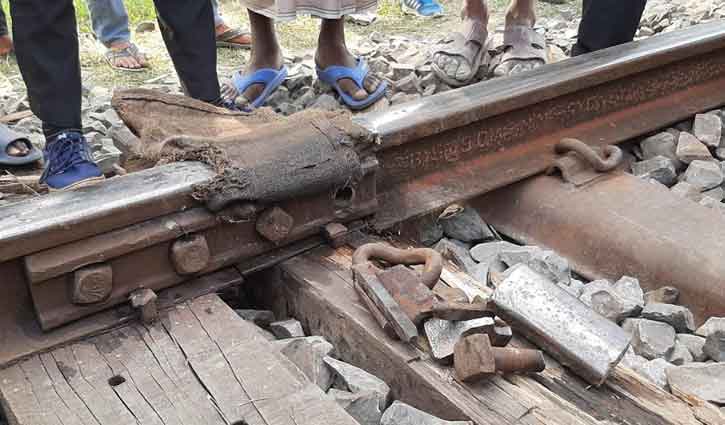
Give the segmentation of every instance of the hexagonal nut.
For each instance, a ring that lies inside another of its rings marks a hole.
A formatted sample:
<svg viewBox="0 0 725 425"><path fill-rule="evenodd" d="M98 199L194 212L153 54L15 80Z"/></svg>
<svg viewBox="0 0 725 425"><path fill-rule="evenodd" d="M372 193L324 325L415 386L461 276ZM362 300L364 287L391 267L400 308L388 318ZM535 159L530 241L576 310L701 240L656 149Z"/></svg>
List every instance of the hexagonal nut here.
<svg viewBox="0 0 725 425"><path fill-rule="evenodd" d="M104 301L109 297L113 287L113 274L112 267L107 264L94 264L79 269L74 272L73 277L71 299L74 304L81 305L85 305L92 304Z"/></svg>
<svg viewBox="0 0 725 425"><path fill-rule="evenodd" d="M171 247L171 260L176 272L182 275L193 274L199 272L208 266L210 259L210 252L205 236L196 234L179 239L174 242Z"/></svg>
<svg viewBox="0 0 725 425"><path fill-rule="evenodd" d="M256 223L256 229L258 233L268 240L276 244L284 240L290 233L294 225L294 218L281 208L275 206L267 209L260 214Z"/></svg>

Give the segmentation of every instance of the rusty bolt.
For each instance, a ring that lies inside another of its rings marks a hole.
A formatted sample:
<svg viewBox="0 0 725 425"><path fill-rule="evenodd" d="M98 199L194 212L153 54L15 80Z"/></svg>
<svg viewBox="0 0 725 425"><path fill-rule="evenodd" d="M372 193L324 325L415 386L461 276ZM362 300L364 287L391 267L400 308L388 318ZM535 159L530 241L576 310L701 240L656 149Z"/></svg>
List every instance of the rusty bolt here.
<svg viewBox="0 0 725 425"><path fill-rule="evenodd" d="M276 244L284 240L290 233L293 227L294 223L293 217L281 208L276 206L263 211L259 216L256 223L256 231L266 239Z"/></svg>
<svg viewBox="0 0 725 425"><path fill-rule="evenodd" d="M171 247L171 259L176 272L183 275L196 273L204 269L208 264L210 260L210 252L205 237L202 235L196 234L176 240Z"/></svg>
<svg viewBox="0 0 725 425"><path fill-rule="evenodd" d="M158 310L156 301L158 296L152 290L144 288L145 289L139 289L135 291L129 296L129 300L133 309L138 310L142 321L145 324L152 324L158 317Z"/></svg>
<svg viewBox="0 0 725 425"><path fill-rule="evenodd" d="M97 303L106 300L110 294L113 287L113 274L112 267L107 264L94 264L79 269L74 272L73 279L72 300L73 304L84 305Z"/></svg>
<svg viewBox="0 0 725 425"><path fill-rule="evenodd" d="M333 248L338 248L344 245L348 242L348 235L349 237L348 227L336 222L326 224L323 229L323 234L325 238L328 242Z"/></svg>
<svg viewBox="0 0 725 425"><path fill-rule="evenodd" d="M465 382L471 382L485 379L497 373L516 373L539 372L545 369L543 354L538 350L493 347L488 336L481 334L474 334L461 339L456 344L454 350L454 365L458 379Z"/></svg>

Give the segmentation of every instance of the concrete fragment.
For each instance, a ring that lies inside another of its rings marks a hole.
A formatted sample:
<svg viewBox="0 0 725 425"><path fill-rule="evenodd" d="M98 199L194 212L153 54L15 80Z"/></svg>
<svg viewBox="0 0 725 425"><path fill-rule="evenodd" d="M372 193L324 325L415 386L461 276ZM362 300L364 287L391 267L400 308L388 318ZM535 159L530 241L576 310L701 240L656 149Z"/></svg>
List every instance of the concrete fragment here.
<svg viewBox="0 0 725 425"><path fill-rule="evenodd" d="M380 425L474 425L469 421L446 421L426 413L402 402L396 401L384 412L381 420Z"/></svg>
<svg viewBox="0 0 725 425"><path fill-rule="evenodd" d="M663 156L656 156L656 157L631 164L632 174L647 179L653 179L667 186L673 185L677 179L677 173L673 161Z"/></svg>
<svg viewBox="0 0 725 425"><path fill-rule="evenodd" d="M694 361L694 359L688 348L684 345L676 342L674 348L666 360L670 363L679 366L685 364L690 363Z"/></svg>
<svg viewBox="0 0 725 425"><path fill-rule="evenodd" d="M644 365L649 361L643 357L636 354L631 346L630 346L621 361L620 364L624 366L633 370L636 370Z"/></svg>
<svg viewBox="0 0 725 425"><path fill-rule="evenodd" d="M695 331L695 325L694 318L690 310L685 307L673 304L655 303L649 303L644 308L641 313L642 318L653 320L670 324L678 333L691 332Z"/></svg>
<svg viewBox="0 0 725 425"><path fill-rule="evenodd" d="M660 358L649 361L635 370L637 372L661 388L667 389L667 369L674 367L665 360Z"/></svg>
<svg viewBox="0 0 725 425"><path fill-rule="evenodd" d="M702 196L711 198L717 202L721 202L725 197L725 189L722 188L724 187L719 186L712 189L706 191L701 194L704 195Z"/></svg>
<svg viewBox="0 0 725 425"><path fill-rule="evenodd" d="M294 319L289 319L287 320L274 322L270 324L270 331L279 339L293 338L304 337L305 335L302 326L300 322Z"/></svg>
<svg viewBox="0 0 725 425"><path fill-rule="evenodd" d="M448 362L452 360L455 345L464 333L469 334L473 332L484 333L493 332L494 324L494 319L489 317L465 321L450 321L434 318L427 321L424 325L425 333L431 348L431 354L436 360L441 361Z"/></svg>
<svg viewBox="0 0 725 425"><path fill-rule="evenodd" d="M679 297L679 291L677 288L666 286L657 289L653 291L649 291L644 294L645 303L655 303L676 304Z"/></svg>
<svg viewBox="0 0 725 425"><path fill-rule="evenodd" d="M637 278L626 276L622 276L613 286L614 291L630 303L636 305L632 308L637 308L641 309L644 305L644 293Z"/></svg>
<svg viewBox="0 0 725 425"><path fill-rule="evenodd" d="M636 326L639 321L643 320L645 319L633 318L627 318L620 325L623 330L629 335L633 335L635 326Z"/></svg>
<svg viewBox="0 0 725 425"><path fill-rule="evenodd" d="M407 64L399 63L393 63L391 66L392 76L393 80L397 81L402 79L410 75L415 73L415 66Z"/></svg>
<svg viewBox="0 0 725 425"><path fill-rule="evenodd" d="M443 238L435 245L434 249L440 253L442 257L450 261L463 271L467 273L472 274L477 264L470 255L469 250L470 247L464 243L454 239Z"/></svg>
<svg viewBox="0 0 725 425"><path fill-rule="evenodd" d="M635 323L632 336L632 345L636 353L650 360L658 358L666 358L674 348L675 342L675 330L670 324L643 319Z"/></svg>
<svg viewBox="0 0 725 425"><path fill-rule="evenodd" d="M444 235L443 229L435 216L427 215L420 218L415 222L414 234L411 236L425 246L432 246L442 239Z"/></svg>
<svg viewBox="0 0 725 425"><path fill-rule="evenodd" d="M703 348L703 352L711 359L717 362L725 362L725 331L717 331L709 334L706 340L705 344Z"/></svg>
<svg viewBox="0 0 725 425"><path fill-rule="evenodd" d="M695 117L692 130L696 138L706 145L712 147L718 147L720 144L722 133L722 121L719 115L711 114L697 114Z"/></svg>
<svg viewBox="0 0 725 425"><path fill-rule="evenodd" d="M688 164L696 160L709 160L713 158L707 147L694 136L686 131L682 131L679 135L676 151L677 158L683 162Z"/></svg>
<svg viewBox="0 0 725 425"><path fill-rule="evenodd" d="M379 425L382 415L376 394L372 392L364 392L352 393L347 391L343 391L335 389L330 389L327 395L334 399L341 407L361 425Z"/></svg>
<svg viewBox="0 0 725 425"><path fill-rule="evenodd" d="M237 309L233 311L235 311L239 317L245 320L250 321L254 323L261 328L268 329L270 324L276 320L274 313L272 311L264 310L242 309Z"/></svg>
<svg viewBox="0 0 725 425"><path fill-rule="evenodd" d="M534 246L525 246L502 250L498 258L510 267L520 264L524 264L534 271L540 274L544 277L554 282L560 282L568 285L571 278L570 267L567 260L552 251L544 250Z"/></svg>
<svg viewBox="0 0 725 425"><path fill-rule="evenodd" d="M273 342L273 345L305 374L310 381L318 385L323 391L327 391L331 386L334 379L334 375L332 371L325 363L324 359L334 353L334 347L324 337L318 336L310 336L312 337L290 338Z"/></svg>
<svg viewBox="0 0 725 425"><path fill-rule="evenodd" d="M683 181L689 183L701 191L711 189L722 184L724 178L723 173L718 163L710 161L693 160L684 173Z"/></svg>
<svg viewBox="0 0 725 425"><path fill-rule="evenodd" d="M499 254L504 250L514 250L520 247L507 241L494 241L492 242L483 243L475 245L471 250L470 253L474 260L481 263L488 262L498 257Z"/></svg>
<svg viewBox="0 0 725 425"><path fill-rule="evenodd" d="M682 366L668 368L666 372L668 383L672 392L677 395L681 395L696 396L702 399L718 404L725 404L725 363L693 363Z"/></svg>
<svg viewBox="0 0 725 425"><path fill-rule="evenodd" d="M694 201L699 202L702 197L700 189L691 184L687 182L681 181L674 185L671 189L672 193L683 198L689 199Z"/></svg>
<svg viewBox="0 0 725 425"><path fill-rule="evenodd" d="M683 334L681 333L676 335L676 344L679 344L685 346L693 357L693 361L700 362L704 362L708 357L703 350L706 340L705 338L700 336L689 334Z"/></svg>
<svg viewBox="0 0 725 425"><path fill-rule="evenodd" d="M625 280L620 286L620 291L615 290L614 286L610 285L608 281L604 280L600 280L594 281L584 286L579 299L585 304L601 315L617 323L619 323L629 317L634 317L641 311L642 307L641 302L635 299L635 289L628 287L634 284L630 277L629 280ZM621 294L626 294L630 296L626 298Z"/></svg>
<svg viewBox="0 0 725 425"><path fill-rule="evenodd" d="M326 357L323 361L332 369L336 376L335 384L337 388L347 390L353 393L373 393L377 398L379 407L381 411L387 407L390 390L389 386L383 381L375 376L365 371L347 363L337 360L331 357Z"/></svg>
<svg viewBox="0 0 725 425"><path fill-rule="evenodd" d="M662 132L646 138L640 143L640 147L643 159L646 160L654 158L658 156L662 156L672 160L678 160L676 154L676 136L669 132Z"/></svg>
<svg viewBox="0 0 725 425"><path fill-rule="evenodd" d="M710 317L706 322L695 331L695 334L706 338L708 336L712 333L718 331L725 331L725 317Z"/></svg>
<svg viewBox="0 0 725 425"><path fill-rule="evenodd" d="M343 109L343 107L332 95L326 94L321 94L317 99L311 106L312 109L317 109L329 111L334 111Z"/></svg>
<svg viewBox="0 0 725 425"><path fill-rule="evenodd" d="M439 217L439 221L443 229L445 236L467 243L475 243L487 241L495 239L494 235L475 209L471 207L452 205L445 210Z"/></svg>
<svg viewBox="0 0 725 425"><path fill-rule="evenodd" d="M595 293L602 290L612 290L612 284L608 280L604 279L599 279L590 282L583 287L581 294L579 298L583 303L590 307L592 306L592 301L591 296Z"/></svg>

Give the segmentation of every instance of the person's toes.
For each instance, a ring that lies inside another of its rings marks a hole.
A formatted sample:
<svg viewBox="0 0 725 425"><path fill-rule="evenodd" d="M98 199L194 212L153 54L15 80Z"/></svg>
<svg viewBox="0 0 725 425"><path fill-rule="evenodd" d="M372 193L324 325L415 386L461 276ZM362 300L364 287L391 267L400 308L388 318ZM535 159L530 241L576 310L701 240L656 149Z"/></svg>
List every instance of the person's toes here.
<svg viewBox="0 0 725 425"><path fill-rule="evenodd" d="M339 85L341 89L355 100L364 100L368 95L365 89L358 86L353 80L349 79L343 79L339 81Z"/></svg>
<svg viewBox="0 0 725 425"><path fill-rule="evenodd" d="M26 143L17 141L8 145L6 151L8 155L13 156L20 157L28 155L30 152L30 150Z"/></svg>
<svg viewBox="0 0 725 425"><path fill-rule="evenodd" d="M148 58L143 54L139 54L136 59L137 62L140 68L142 68L148 66Z"/></svg>
<svg viewBox="0 0 725 425"><path fill-rule="evenodd" d="M365 79L363 83L364 88L369 94L373 93L377 90L380 85L380 79L376 76L372 74L369 74Z"/></svg>
<svg viewBox="0 0 725 425"><path fill-rule="evenodd" d="M461 61L455 74L455 78L460 81L464 81L468 79L470 77L471 71L471 66L465 61Z"/></svg>
<svg viewBox="0 0 725 425"><path fill-rule="evenodd" d="M455 78L456 75L459 68L459 64L458 61L451 59L445 66L443 69L446 75L451 76L449 77Z"/></svg>

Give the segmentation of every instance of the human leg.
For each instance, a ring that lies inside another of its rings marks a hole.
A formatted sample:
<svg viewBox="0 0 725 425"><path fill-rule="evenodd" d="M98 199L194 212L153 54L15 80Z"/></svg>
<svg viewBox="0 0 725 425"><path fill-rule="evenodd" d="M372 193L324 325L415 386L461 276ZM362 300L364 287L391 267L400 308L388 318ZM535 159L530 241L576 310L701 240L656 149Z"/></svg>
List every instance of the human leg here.
<svg viewBox="0 0 725 425"><path fill-rule="evenodd" d="M474 78L486 56L486 43L488 36L487 28L489 19L488 7L485 0L465 0L461 13L462 23L459 29L449 34L434 54L432 60L434 70L438 77L448 84L456 87L468 84Z"/></svg>
<svg viewBox="0 0 725 425"><path fill-rule="evenodd" d="M216 65L217 60L214 30L213 10L210 1L186 0L155 0L159 23L163 38L185 91L189 96L206 102L218 104L221 100Z"/></svg>
<svg viewBox="0 0 725 425"><path fill-rule="evenodd" d="M546 44L544 36L538 33L533 29L536 21L535 6L535 0L511 0L506 13L504 35L503 52L496 58L492 73L496 76L504 76L511 75L537 68L546 63L547 58L546 51Z"/></svg>
<svg viewBox="0 0 725 425"><path fill-rule="evenodd" d="M646 4L646 0L583 0L582 18L579 28L578 39L572 50L572 56L575 56L632 41L634 37Z"/></svg>
<svg viewBox="0 0 725 425"><path fill-rule="evenodd" d="M45 171L41 180L53 189L71 188L102 178L100 171L92 161L88 147L81 133L81 79L78 42L74 7L71 0L58 0L50 2L43 0L14 0L11 4L11 13L13 20L13 35L17 50L18 64L26 86L31 107L36 116L43 122L43 129L46 137L45 160Z"/></svg>

